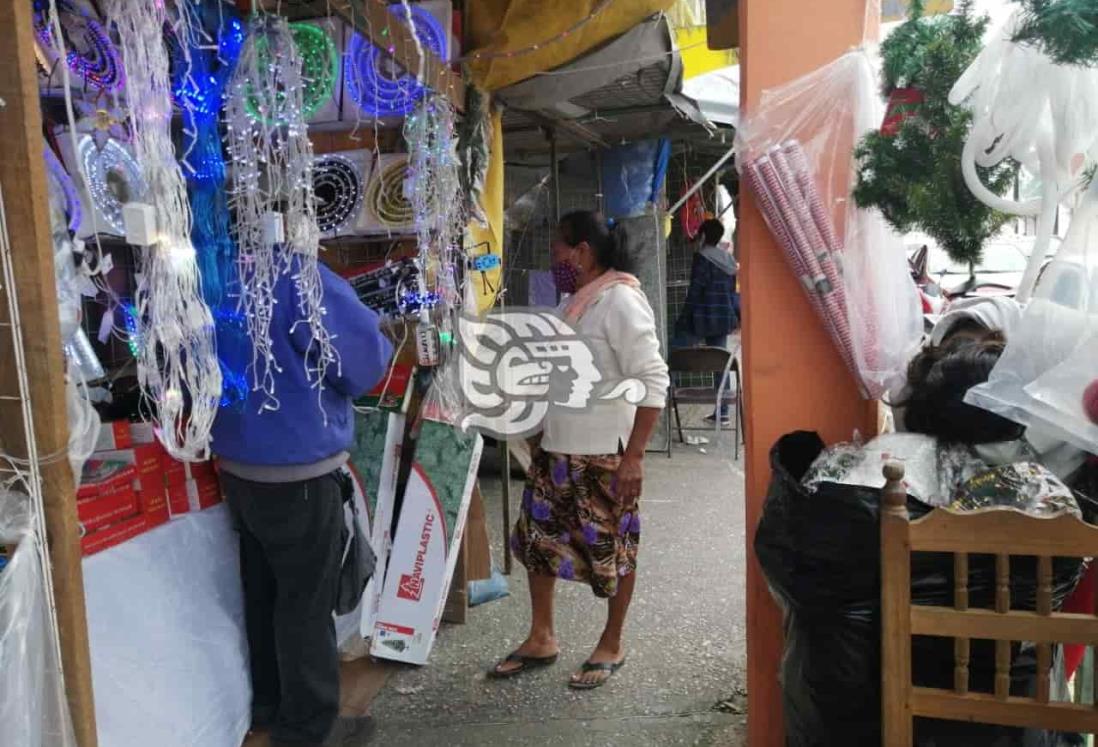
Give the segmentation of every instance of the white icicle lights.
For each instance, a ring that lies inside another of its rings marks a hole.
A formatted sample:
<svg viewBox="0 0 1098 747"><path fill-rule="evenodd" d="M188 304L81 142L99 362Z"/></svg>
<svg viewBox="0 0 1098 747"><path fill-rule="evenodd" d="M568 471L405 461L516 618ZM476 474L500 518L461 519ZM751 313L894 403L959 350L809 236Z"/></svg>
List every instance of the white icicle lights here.
<svg viewBox="0 0 1098 747"><path fill-rule="evenodd" d="M133 131L132 147L148 190L145 200L154 207L158 241L138 251L140 274L135 297L140 340L137 349L138 376L143 393L150 402L166 448L176 459L197 460L208 457L210 430L218 408L221 391L221 376L216 354L213 318L201 295L199 271L190 237L191 217L184 179L175 155L170 132L172 109L168 53L162 32L169 19L163 2L108 0L108 18L116 26L126 71L125 106ZM172 22L186 24L186 13Z"/></svg>
<svg viewBox="0 0 1098 747"><path fill-rule="evenodd" d="M236 217L235 228L242 291L239 301L253 345L252 388L265 394L261 408L278 409L275 374L285 365L305 365L310 380L320 393L328 366L339 366L339 357L323 322L323 293L317 260L320 239L313 188L313 151L303 111L302 61L285 17L264 14L253 18L234 74L225 111L227 145L233 171L233 183L228 202ZM276 302L276 287L283 275L293 274L296 324L310 325L312 346L301 361L277 361L274 354L270 330Z"/></svg>

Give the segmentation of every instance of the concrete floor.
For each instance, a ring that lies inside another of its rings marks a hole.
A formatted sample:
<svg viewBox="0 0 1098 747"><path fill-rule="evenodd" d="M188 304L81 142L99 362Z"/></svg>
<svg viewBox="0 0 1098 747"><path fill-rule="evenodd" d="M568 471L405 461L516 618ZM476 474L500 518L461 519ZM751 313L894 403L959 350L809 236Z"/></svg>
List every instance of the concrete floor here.
<svg viewBox="0 0 1098 747"><path fill-rule="evenodd" d="M524 638L529 623L525 573L518 563L510 577L511 597L471 609L466 626L443 626L428 666L398 670L372 706L379 730L371 744L398 745L731 745L745 744L745 563L742 465L732 462L731 433L725 432L717 446L675 446L673 459L654 452L646 458L647 475L642 506L643 524L638 583L628 627L628 664L604 688L580 694L565 687L570 672L585 660L601 629L606 607L584 585L560 583L557 600L557 627L563 653L558 665L504 682L487 680L483 672ZM487 451L481 479L496 562L502 560L500 484L493 451ZM516 506L522 483L512 480L512 495ZM701 410L691 413L690 420L700 424Z"/></svg>

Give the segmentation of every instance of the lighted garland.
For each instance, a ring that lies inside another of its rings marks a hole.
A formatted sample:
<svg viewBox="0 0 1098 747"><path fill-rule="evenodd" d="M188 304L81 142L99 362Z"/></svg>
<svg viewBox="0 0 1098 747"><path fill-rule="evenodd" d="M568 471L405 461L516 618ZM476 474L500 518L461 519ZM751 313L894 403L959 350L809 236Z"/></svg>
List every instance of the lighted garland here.
<svg viewBox="0 0 1098 747"><path fill-rule="evenodd" d="M265 394L262 407L274 410L280 406L275 390L275 374L282 365L303 365L300 361L276 361L270 329L275 310L277 286L288 275L294 286L296 322L310 326L310 348L304 355L307 376L320 395L328 366L339 366L339 357L324 323L323 292L317 261L319 241L313 185L313 151L305 120L303 63L286 19L278 16L257 16L253 18L231 82L225 112L228 151L235 168L229 202L235 217L236 240L239 252L240 305L253 345L253 389ZM264 122L272 112L280 123L275 127ZM285 235L280 241L273 227L281 225Z"/></svg>
<svg viewBox="0 0 1098 747"><path fill-rule="evenodd" d="M447 307L460 304L461 296L458 286L458 247L466 222L461 195L460 166L456 144L455 112L445 96L432 95L422 100L405 122L404 133L409 151L407 173L404 189L412 208L421 267L437 267L431 290L435 291Z"/></svg>
<svg viewBox="0 0 1098 747"><path fill-rule="evenodd" d="M393 47L383 51L361 35L355 34L352 38L347 55L344 74L350 98L367 114L375 117L404 116L411 111L427 90L412 73L405 71L392 57ZM445 58L447 37L445 31L434 16L423 8L412 7L410 16L415 37L438 57ZM409 17L408 10L402 5L391 5L387 9L405 23Z"/></svg>
<svg viewBox="0 0 1098 747"><path fill-rule="evenodd" d="M94 208L105 221L112 234L124 236L124 224L122 218L122 208L125 203L142 199L146 191L146 187L141 167L124 145L109 137L100 149L91 135L83 135L78 142L78 156L83 167L82 171L85 176L87 190Z"/></svg>
<svg viewBox="0 0 1098 747"><path fill-rule="evenodd" d="M80 76L91 86L106 91L117 91L124 82L123 70L119 54L102 24L85 11L67 0L55 0L61 24L67 64L72 71ZM50 20L50 2L46 0L34 0L34 26L37 39L42 49L48 54L56 48L53 29ZM55 55L49 62L56 60Z"/></svg>
<svg viewBox="0 0 1098 747"><path fill-rule="evenodd" d="M109 0L107 13L117 32L127 72L125 105L133 130L132 146L148 188L147 202L154 208L157 242L138 253L140 278L135 299L139 328L138 381L153 410L165 448L176 458L198 460L208 457L210 432L221 397L221 373L215 350L214 320L202 297L195 249L191 240L191 214L184 178L174 150L171 134L172 105L169 57L162 33L168 20L166 3ZM183 13L173 20L180 38L190 39L189 14Z"/></svg>
<svg viewBox="0 0 1098 747"><path fill-rule="evenodd" d="M44 149L44 154L48 177L56 192L63 196L65 203L64 208L69 230L74 233L78 230L82 219L82 212L79 196L74 182L62 165L50 146L46 145Z"/></svg>
<svg viewBox="0 0 1098 747"><path fill-rule="evenodd" d="M411 204L404 194L404 185L407 168L407 158L397 158L384 165L380 164L369 184L365 198L368 209L372 217L379 227L392 231L405 229L414 223L415 215Z"/></svg>
<svg viewBox="0 0 1098 747"><path fill-rule="evenodd" d="M324 29L312 23L299 22L288 24L301 64L302 95L301 114L305 120L312 118L332 97L335 83L339 76L339 53L332 39ZM269 124L276 122L286 124L285 95L278 96L273 107L261 101L261 96L252 90L247 99L247 108L251 117ZM259 64L271 65L270 54L266 36L260 35L255 42Z"/></svg>
<svg viewBox="0 0 1098 747"><path fill-rule="evenodd" d="M219 123L227 86L244 42L244 24L234 13L218 4L187 2L176 5L180 11L192 14L192 26L195 31L190 39L180 39L173 28L166 27L165 32L171 63L172 94L183 115L183 163L193 220L191 237L195 246L202 284L203 297L214 314L217 336L217 350L222 376L221 407L242 405L249 389L241 385L251 358L251 344L231 294L240 292L236 269L237 253L230 231L230 216L225 193L226 173ZM216 39L216 46L209 44L210 39Z"/></svg>
<svg viewBox="0 0 1098 747"><path fill-rule="evenodd" d="M312 180L316 204L316 220L320 232L326 234L335 233L343 229L355 216L361 208L363 197L362 183L357 169L349 159L338 155L327 155L314 160Z"/></svg>

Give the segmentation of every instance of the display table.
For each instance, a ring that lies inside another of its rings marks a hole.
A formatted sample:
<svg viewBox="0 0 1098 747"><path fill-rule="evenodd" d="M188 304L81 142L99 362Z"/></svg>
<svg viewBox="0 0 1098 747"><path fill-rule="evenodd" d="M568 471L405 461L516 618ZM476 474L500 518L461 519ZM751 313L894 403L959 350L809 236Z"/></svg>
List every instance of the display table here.
<svg viewBox="0 0 1098 747"><path fill-rule="evenodd" d="M202 512L184 516L125 543L84 559L83 564L96 716L100 747L240 747L250 721L250 690L237 535L232 530L228 507L222 504Z"/></svg>

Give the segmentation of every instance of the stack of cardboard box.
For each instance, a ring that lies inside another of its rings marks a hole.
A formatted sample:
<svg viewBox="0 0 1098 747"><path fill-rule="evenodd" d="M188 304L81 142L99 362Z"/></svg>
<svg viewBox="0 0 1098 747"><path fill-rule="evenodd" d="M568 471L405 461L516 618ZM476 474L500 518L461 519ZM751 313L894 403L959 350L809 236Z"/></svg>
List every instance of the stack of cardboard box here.
<svg viewBox="0 0 1098 747"><path fill-rule="evenodd" d="M78 516L82 527L82 549L86 556L119 544L184 513L201 510L221 502L221 494L213 464L209 462L186 464L171 457L156 438L152 424L120 421L103 424L96 450L86 464L77 497Z"/></svg>

